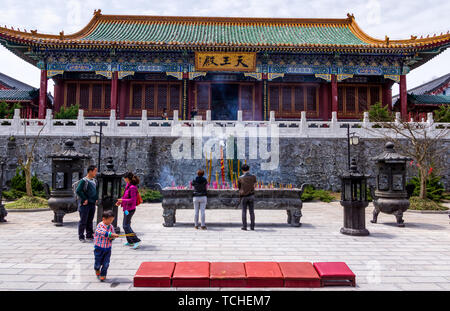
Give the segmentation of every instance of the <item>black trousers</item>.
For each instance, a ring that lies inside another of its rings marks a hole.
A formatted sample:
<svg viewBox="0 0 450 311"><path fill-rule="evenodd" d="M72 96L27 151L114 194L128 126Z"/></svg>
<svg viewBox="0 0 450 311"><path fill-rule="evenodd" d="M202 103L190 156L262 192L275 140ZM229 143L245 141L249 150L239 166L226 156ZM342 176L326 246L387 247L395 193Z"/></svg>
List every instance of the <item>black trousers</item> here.
<svg viewBox="0 0 450 311"><path fill-rule="evenodd" d="M243 228L247 228L247 208L248 208L250 216L250 227L253 228L255 227L255 223L254 204L254 197L253 195L245 197L242 197L242 218Z"/></svg>
<svg viewBox="0 0 450 311"><path fill-rule="evenodd" d="M80 205L79 209L80 217L78 228L79 239L83 239L85 238L84 233L86 230L86 238L90 239L93 238L93 221L95 213L95 203L89 203L86 205Z"/></svg>
<svg viewBox="0 0 450 311"><path fill-rule="evenodd" d="M135 209L130 211L129 212L126 216L124 212L123 221L123 228L125 232L125 234L134 233L134 232L131 227L131 220L136 210ZM127 241L128 243L132 244L142 241L135 235L133 236L127 236Z"/></svg>

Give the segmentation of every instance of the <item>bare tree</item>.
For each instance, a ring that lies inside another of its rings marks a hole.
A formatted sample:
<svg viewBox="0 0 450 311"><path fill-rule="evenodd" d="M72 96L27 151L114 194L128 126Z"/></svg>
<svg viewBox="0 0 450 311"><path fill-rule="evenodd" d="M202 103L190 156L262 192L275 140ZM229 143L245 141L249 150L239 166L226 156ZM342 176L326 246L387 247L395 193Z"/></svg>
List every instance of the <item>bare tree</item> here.
<svg viewBox="0 0 450 311"><path fill-rule="evenodd" d="M401 119L398 112L394 122L385 122L378 120L369 120L376 122L364 127L376 136L384 140L393 142L399 152L412 158L415 162L418 169L420 181L420 199L426 199L427 195L427 191L426 184L431 171L438 173L441 168L442 160L449 154L449 146L442 143L444 140L449 138L450 128L450 124L438 124L433 121L432 113L428 114L428 120L425 122L408 122Z"/></svg>
<svg viewBox="0 0 450 311"><path fill-rule="evenodd" d="M26 133L27 121L23 119L24 129L24 141L22 151L23 149L23 154L18 153L17 155L18 159L18 163L24 172L25 176L26 186L26 192L27 196L33 196L32 187L32 176L31 167L34 160L34 156L35 148L39 140L41 134L46 124L44 123L41 127L37 135L33 139L29 140Z"/></svg>

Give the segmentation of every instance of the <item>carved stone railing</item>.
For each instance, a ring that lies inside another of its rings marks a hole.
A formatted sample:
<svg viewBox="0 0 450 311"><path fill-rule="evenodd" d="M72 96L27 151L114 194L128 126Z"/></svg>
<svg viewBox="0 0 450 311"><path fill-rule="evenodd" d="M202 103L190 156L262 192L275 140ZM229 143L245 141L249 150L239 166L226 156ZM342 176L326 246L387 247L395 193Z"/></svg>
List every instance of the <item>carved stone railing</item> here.
<svg viewBox="0 0 450 311"><path fill-rule="evenodd" d="M136 137L173 136L174 127L184 127L189 128L210 126L224 128L240 126L247 128L265 128L275 125L279 131L279 137L330 138L344 138L347 134L347 126L350 126L350 131L362 138L375 138L392 131L388 128L383 129L383 124L369 121L368 112L364 113L363 122L338 121L336 112L332 112L332 119L328 121L307 121L305 112L301 112L301 120L275 120L275 111L270 111L270 117L268 121L248 121L242 120L242 111L238 111L238 120L211 120L211 112L207 111L205 121L199 115L193 120L178 120L178 111L174 110L174 116L172 120L155 120L147 118L147 111L143 109L141 119L131 120L116 120L116 111L112 110L109 118L102 119L85 118L81 109L77 119L69 120L52 119L52 110L47 110L47 117L43 119L20 119L20 111L16 109L13 119L0 119L0 136L7 136L11 135L20 136L26 134L31 136L36 135L41 131L42 136L89 136L98 130L99 124L103 123L103 132L105 136L130 137ZM414 126L427 128L430 135L443 129L450 131L450 123L434 123L432 113L428 113L427 119L420 122L411 122ZM396 113L396 122L399 123L400 113ZM450 133L444 137L450 139Z"/></svg>

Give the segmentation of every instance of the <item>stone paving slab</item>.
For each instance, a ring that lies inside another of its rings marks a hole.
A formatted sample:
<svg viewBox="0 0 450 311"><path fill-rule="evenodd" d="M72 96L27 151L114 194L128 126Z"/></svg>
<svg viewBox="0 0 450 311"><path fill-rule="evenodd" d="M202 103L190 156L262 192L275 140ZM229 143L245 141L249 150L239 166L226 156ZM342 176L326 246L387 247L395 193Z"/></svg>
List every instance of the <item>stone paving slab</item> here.
<svg viewBox="0 0 450 311"><path fill-rule="evenodd" d="M241 210L207 210L207 230L194 230L192 221L194 210L177 210L177 226L170 228L162 227L162 209L160 204L142 204L133 218L132 226L143 242L141 249L133 250L123 246L124 239L114 240L111 261L107 282L100 283L93 272L93 243L79 243L77 235L78 213L65 215L63 227L56 227L50 221L53 216L51 211L32 213L17 212L8 214L7 223L0 224L0 290L145 290L198 291L203 289L195 288L171 288L159 289L133 288L132 283L134 274L142 261L311 261L345 261L356 275L357 287L331 287L316 289L295 289L308 290L450 290L450 228L448 214L434 214L406 213L404 217L406 228L397 228L393 215L379 214L379 224L369 223L373 206L366 208L366 225L371 234L365 237L355 237L339 234L343 219L342 208L337 202L329 203L304 203L302 225L299 229L286 225L286 211L256 210L256 231L241 231ZM209 288L206 290L248 290L229 288ZM119 226L123 220L119 215ZM265 291L274 289L259 289Z"/></svg>

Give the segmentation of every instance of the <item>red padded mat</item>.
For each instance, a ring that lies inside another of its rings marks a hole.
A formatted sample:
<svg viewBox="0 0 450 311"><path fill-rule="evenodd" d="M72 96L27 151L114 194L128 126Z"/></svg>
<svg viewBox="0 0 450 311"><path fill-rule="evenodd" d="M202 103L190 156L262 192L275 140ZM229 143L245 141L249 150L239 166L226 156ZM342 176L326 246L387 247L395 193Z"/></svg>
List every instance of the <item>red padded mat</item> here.
<svg viewBox="0 0 450 311"><path fill-rule="evenodd" d="M176 263L174 272L172 278L172 287L210 287L210 282L209 278L210 274L210 262L180 262Z"/></svg>
<svg viewBox="0 0 450 311"><path fill-rule="evenodd" d="M212 262L210 268L210 287L246 287L247 285L246 273L244 263L240 262Z"/></svg>
<svg viewBox="0 0 450 311"><path fill-rule="evenodd" d="M321 286L332 285L350 285L355 286L355 280L356 276L347 265L346 263L342 262L317 262L319 263L314 263L314 267L318 273L321 278Z"/></svg>
<svg viewBox="0 0 450 311"><path fill-rule="evenodd" d="M247 283L248 287L283 287L284 283L283 276L279 267L278 263L274 262L246 262L245 267L247 275Z"/></svg>
<svg viewBox="0 0 450 311"><path fill-rule="evenodd" d="M134 287L171 287L171 279L175 266L175 262L143 262L140 266L136 273L134 277Z"/></svg>
<svg viewBox="0 0 450 311"><path fill-rule="evenodd" d="M284 278L284 287L320 287L320 278L311 262L280 262L279 266Z"/></svg>

